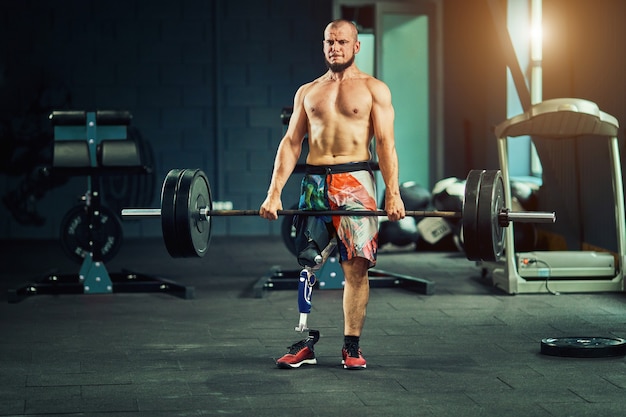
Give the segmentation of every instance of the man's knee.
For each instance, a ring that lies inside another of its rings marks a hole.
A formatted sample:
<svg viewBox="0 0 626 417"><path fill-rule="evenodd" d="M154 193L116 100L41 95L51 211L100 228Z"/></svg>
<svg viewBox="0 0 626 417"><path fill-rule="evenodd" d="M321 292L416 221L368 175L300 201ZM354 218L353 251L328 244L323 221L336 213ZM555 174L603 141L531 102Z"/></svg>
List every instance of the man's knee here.
<svg viewBox="0 0 626 417"><path fill-rule="evenodd" d="M344 278L351 283L358 284L362 282L367 281L368 277L369 261L365 258L360 257L356 257L349 260L342 260L342 267L344 274Z"/></svg>

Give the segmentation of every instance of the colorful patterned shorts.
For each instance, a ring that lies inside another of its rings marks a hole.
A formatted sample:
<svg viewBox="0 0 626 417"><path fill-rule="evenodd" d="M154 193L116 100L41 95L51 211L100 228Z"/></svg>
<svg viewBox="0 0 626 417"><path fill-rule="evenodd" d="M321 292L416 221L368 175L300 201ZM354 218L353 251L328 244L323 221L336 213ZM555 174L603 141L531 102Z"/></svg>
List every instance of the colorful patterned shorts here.
<svg viewBox="0 0 626 417"><path fill-rule="evenodd" d="M306 172L301 184L301 194L299 204L299 210L377 210L374 176L367 162L358 162L345 164L326 166L318 166L306 165ZM319 221L332 224L336 234L339 252L341 260L347 260L357 257L362 257L368 260L371 268L375 265L377 256L378 218L374 216L320 216L314 218Z"/></svg>

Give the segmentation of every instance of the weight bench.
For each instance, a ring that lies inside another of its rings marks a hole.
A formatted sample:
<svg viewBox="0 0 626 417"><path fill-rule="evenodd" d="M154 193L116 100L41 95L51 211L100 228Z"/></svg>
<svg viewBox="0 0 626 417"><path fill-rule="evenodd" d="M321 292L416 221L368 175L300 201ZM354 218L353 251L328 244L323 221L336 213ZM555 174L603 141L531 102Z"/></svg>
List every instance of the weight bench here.
<svg viewBox="0 0 626 417"><path fill-rule="evenodd" d="M150 173L152 168L145 166L137 142L128 139L127 131L132 118L128 111L97 110L93 111L53 111L49 117L54 128L53 159L51 171L54 175L87 177L87 188L80 205L74 207L65 215L61 225L61 244L68 256L81 264L78 274L59 275L53 273L37 284L29 284L19 289L9 290L8 302L17 302L29 296L41 294L106 294L116 292L166 292L185 298L193 298L193 288L182 286L173 282L128 271L109 273L104 263L113 258L118 251L122 241L122 226L117 214L102 204L100 180L103 175L136 175Z"/></svg>

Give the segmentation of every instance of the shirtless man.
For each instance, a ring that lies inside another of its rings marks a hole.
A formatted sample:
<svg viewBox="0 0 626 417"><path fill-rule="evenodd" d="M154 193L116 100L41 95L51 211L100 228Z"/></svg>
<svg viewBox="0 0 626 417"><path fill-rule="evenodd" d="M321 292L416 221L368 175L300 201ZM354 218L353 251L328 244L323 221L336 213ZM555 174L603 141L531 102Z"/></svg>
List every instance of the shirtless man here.
<svg viewBox="0 0 626 417"><path fill-rule="evenodd" d="M303 182L303 192L309 194L300 201L300 209L338 209L375 210L377 206L373 174L366 163L371 159L370 144L374 136L380 170L385 184L385 209L390 220L395 221L405 217L405 209L399 193L398 174L398 161L394 140L394 112L389 88L381 81L360 71L354 63L355 56L360 50L356 26L351 22L346 20L335 20L325 28L323 46L328 71L319 78L300 87L295 94L293 111L288 128L278 147L272 177L266 197L260 208L260 216L270 220L277 220L277 211L282 209L281 193L299 158L304 138L308 134L309 152L306 159L307 169ZM332 221L336 234L345 281L343 297L344 331L344 345L342 352L344 367L348 369L362 369L367 366L358 344L364 324L369 294L368 269L376 264L378 221L376 217L362 217L333 216ZM311 342L293 345L289 353L277 361L278 367L291 368L316 363Z"/></svg>

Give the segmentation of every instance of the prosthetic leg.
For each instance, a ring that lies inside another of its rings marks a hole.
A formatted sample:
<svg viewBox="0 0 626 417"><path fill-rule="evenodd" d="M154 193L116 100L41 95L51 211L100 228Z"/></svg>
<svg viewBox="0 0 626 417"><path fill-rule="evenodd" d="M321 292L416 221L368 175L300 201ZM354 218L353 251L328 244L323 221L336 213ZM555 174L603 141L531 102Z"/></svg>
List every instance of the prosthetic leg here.
<svg viewBox="0 0 626 417"><path fill-rule="evenodd" d="M337 245L336 240L332 239L328 244L321 253L321 254L315 257L315 262L318 264L312 267L306 265L300 273L299 280L298 291L299 323L295 328L296 331L303 332L308 329L307 321L311 310L311 299L313 288L316 282L315 272L321 268L335 249Z"/></svg>
<svg viewBox="0 0 626 417"><path fill-rule="evenodd" d="M300 332L308 331L308 336L304 339L299 341L288 347L289 352L277 360L276 363L279 368L288 369L297 368L304 364L317 364L314 352L314 346L320 338L320 334L318 330L313 330L308 328L308 316L311 310L311 299L313 288L316 282L315 272L320 269L334 250L337 242L333 239L326 247L313 258L316 264L315 266L304 266L300 273L298 288L298 304L300 316L298 326L295 327L295 331Z"/></svg>

